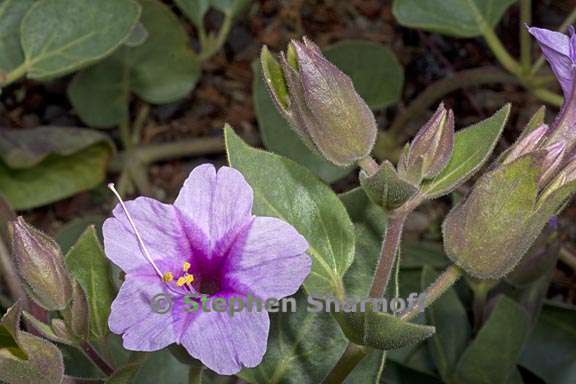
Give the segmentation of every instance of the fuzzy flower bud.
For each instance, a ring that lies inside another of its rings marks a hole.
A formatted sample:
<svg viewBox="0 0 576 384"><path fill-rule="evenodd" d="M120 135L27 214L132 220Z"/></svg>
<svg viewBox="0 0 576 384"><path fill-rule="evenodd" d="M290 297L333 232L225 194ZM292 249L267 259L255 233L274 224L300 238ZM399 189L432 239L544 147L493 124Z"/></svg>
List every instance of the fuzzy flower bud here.
<svg viewBox="0 0 576 384"><path fill-rule="evenodd" d="M539 179L539 186L545 185L557 172L563 160L566 148L566 142L557 142L550 145L543 150L545 154L541 164L542 173Z"/></svg>
<svg viewBox="0 0 576 384"><path fill-rule="evenodd" d="M504 164L508 164L526 154L536 151L545 140L546 139L546 135L549 131L549 126L543 123L541 126L535 129L524 137L520 139L511 147L502 163Z"/></svg>
<svg viewBox="0 0 576 384"><path fill-rule="evenodd" d="M281 113L309 147L321 153L327 159L338 166L347 166L367 156L371 151L375 143L377 128L373 113L355 90L351 79L323 56L319 48L304 37L303 42L291 41L286 54L282 54L280 64L264 46L262 51L261 60L265 81L276 106Z"/></svg>
<svg viewBox="0 0 576 384"><path fill-rule="evenodd" d="M12 240L12 249L19 273L26 283L30 296L41 306L47 310L64 310L72 297L72 289L70 279L64 265L64 260L60 248L54 240L26 223L22 216L9 223L9 230Z"/></svg>
<svg viewBox="0 0 576 384"><path fill-rule="evenodd" d="M416 183L420 182L422 178L432 178L440 173L447 164L452 154L454 139L454 116L452 110L446 110L442 102L432 117L420 130L412 142L407 152L403 153L402 157L399 162L399 172L408 179Z"/></svg>

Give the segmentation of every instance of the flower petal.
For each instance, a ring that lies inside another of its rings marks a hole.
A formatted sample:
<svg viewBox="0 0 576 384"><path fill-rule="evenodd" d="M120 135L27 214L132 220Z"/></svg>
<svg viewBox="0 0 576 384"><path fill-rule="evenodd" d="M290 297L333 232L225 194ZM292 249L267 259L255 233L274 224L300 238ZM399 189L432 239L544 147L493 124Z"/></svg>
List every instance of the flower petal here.
<svg viewBox="0 0 576 384"><path fill-rule="evenodd" d="M202 237L198 230L194 230L186 221L174 206L165 204L149 198L141 197L131 201L126 201L126 206L153 260L160 262L164 260L172 260L176 263L181 265L183 260L190 256L192 251L190 243L198 244ZM114 217L108 218L103 225L104 244L106 256L127 273L145 265L152 268L142 251L132 228L121 206L117 205L113 212Z"/></svg>
<svg viewBox="0 0 576 384"><path fill-rule="evenodd" d="M229 167L221 167L217 172L212 164L205 164L195 168L185 182L174 204L185 215L211 239L211 249L218 246L226 246L217 244L223 240L230 241L234 236L252 217L251 213L253 198L253 191L239 171Z"/></svg>
<svg viewBox="0 0 576 384"><path fill-rule="evenodd" d="M126 349L136 351L154 351L159 350L177 341L185 324L185 319L181 316L174 316L171 310L167 313L157 313L152 308L153 302L158 295L162 294L169 298L170 293L155 275L151 274L147 275L139 274L134 275L128 274L116 298L112 303L110 315L108 321L109 327L112 332L118 334L123 334L123 345Z"/></svg>
<svg viewBox="0 0 576 384"><path fill-rule="evenodd" d="M565 96L570 95L574 79L573 62L570 56L570 39L567 35L562 33L533 27L528 30L537 40L541 48L543 53L550 65L561 86Z"/></svg>
<svg viewBox="0 0 576 384"><path fill-rule="evenodd" d="M233 290L238 292L251 293L260 298L281 298L295 293L301 285L311 270L311 258L305 253L309 246L306 240L289 224L275 218L267 217L256 217L247 231L237 239L229 254L228 271L225 278L228 286Z"/></svg>
<svg viewBox="0 0 576 384"><path fill-rule="evenodd" d="M222 375L230 375L235 374L245 367L251 368L257 366L261 362L267 346L267 341L270 323L269 316L266 311L241 311L231 316L227 313L217 312L201 312L190 324L183 336L181 342L191 356L200 360L210 369Z"/></svg>

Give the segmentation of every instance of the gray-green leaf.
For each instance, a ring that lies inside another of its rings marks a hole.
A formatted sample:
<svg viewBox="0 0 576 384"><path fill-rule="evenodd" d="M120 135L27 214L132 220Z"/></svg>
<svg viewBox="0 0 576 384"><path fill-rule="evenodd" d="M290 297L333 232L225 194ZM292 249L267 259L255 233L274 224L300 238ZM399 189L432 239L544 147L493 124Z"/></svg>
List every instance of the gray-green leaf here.
<svg viewBox="0 0 576 384"><path fill-rule="evenodd" d="M498 299L491 315L476 337L466 350L460 359L455 375L457 382L472 384L483 384L506 383L516 368L517 361L529 329L529 317L521 306L509 298L503 296ZM497 345L497 353L493 350Z"/></svg>
<svg viewBox="0 0 576 384"><path fill-rule="evenodd" d="M34 0L0 0L0 52L3 52L0 56L0 72L5 74L17 68L24 60L22 49L20 43L20 27L22 19L34 2Z"/></svg>
<svg viewBox="0 0 576 384"><path fill-rule="evenodd" d="M28 77L35 79L47 79L66 74L96 61L110 54L128 38L140 15L140 6L132 0L100 0L96 2L89 0L44 0L36 3L22 20L21 31L21 42L24 53Z"/></svg>
<svg viewBox="0 0 576 384"><path fill-rule="evenodd" d="M107 163L112 154L112 146L105 136L77 128L43 127L34 129L20 130L4 130L0 136L0 191L15 210L20 210L38 207L70 196L74 194L94 187L104 180ZM63 144L70 144L66 148Z"/></svg>
<svg viewBox="0 0 576 384"><path fill-rule="evenodd" d="M68 91L70 99L80 117L90 126L102 128L114 126L128 118L129 99L131 91L149 103L158 104L170 103L187 95L194 87L200 75L200 66L196 55L190 46L187 33L176 17L166 5L156 0L140 0L142 7L142 15L141 22L149 35L142 45L121 48L110 57L103 61L78 73L70 85Z"/></svg>
<svg viewBox="0 0 576 384"><path fill-rule="evenodd" d="M483 31L488 28L493 28L498 24L504 13L517 0L394 0L393 13L400 24L409 27L422 29L457 37L474 37L482 35Z"/></svg>
<svg viewBox="0 0 576 384"><path fill-rule="evenodd" d="M332 62L352 79L355 89L372 109L380 109L397 103L400 98L404 82L404 72L394 53L387 47L374 42L362 40L344 40L326 48L323 52L328 60Z"/></svg>

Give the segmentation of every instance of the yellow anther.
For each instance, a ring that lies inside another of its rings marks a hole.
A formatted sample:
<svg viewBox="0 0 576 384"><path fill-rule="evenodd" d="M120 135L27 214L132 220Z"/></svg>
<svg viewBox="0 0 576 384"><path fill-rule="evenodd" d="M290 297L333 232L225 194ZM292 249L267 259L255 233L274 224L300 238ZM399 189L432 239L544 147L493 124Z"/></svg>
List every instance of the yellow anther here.
<svg viewBox="0 0 576 384"><path fill-rule="evenodd" d="M163 281L167 283L172 281L174 278L173 274L170 272L165 272L163 275Z"/></svg>
<svg viewBox="0 0 576 384"><path fill-rule="evenodd" d="M188 262L184 262L183 264L183 268L182 268L184 272L188 272L189 268L190 270L191 264Z"/></svg>
<svg viewBox="0 0 576 384"><path fill-rule="evenodd" d="M191 284L194 280L194 276L191 274L186 274L185 279L186 277L186 282L187 284Z"/></svg>
<svg viewBox="0 0 576 384"><path fill-rule="evenodd" d="M178 278L177 282L176 283L177 286L180 287L181 287L187 283L187 278L183 276L183 277Z"/></svg>

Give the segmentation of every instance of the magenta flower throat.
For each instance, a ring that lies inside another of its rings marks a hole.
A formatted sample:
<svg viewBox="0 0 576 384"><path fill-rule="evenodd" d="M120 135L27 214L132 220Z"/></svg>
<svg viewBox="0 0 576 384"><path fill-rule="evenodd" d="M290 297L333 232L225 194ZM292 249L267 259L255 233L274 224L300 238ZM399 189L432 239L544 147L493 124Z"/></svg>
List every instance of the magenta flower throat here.
<svg viewBox="0 0 576 384"><path fill-rule="evenodd" d="M269 314L265 311L242 311L232 314L213 311L188 311L184 298L193 294L203 294L213 299L251 296L265 300L271 298L279 299L294 294L310 272L311 261L307 254L308 242L291 226L277 218L252 216L253 191L239 172L229 167L221 167L217 173L213 165L202 165L194 169L186 181L173 205L165 204L150 198L141 197L117 206L103 227L106 256L126 273L125 280L111 308L109 327L115 334L122 334L124 348L137 351L156 351L175 343L183 346L191 356L200 360L209 368L220 374L235 374L244 367L254 367L260 363L266 349L269 327ZM151 300L159 294L165 294L173 298L173 305L168 313L157 313L152 309Z"/></svg>

